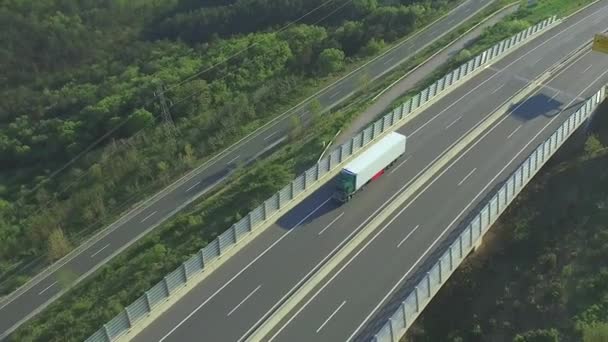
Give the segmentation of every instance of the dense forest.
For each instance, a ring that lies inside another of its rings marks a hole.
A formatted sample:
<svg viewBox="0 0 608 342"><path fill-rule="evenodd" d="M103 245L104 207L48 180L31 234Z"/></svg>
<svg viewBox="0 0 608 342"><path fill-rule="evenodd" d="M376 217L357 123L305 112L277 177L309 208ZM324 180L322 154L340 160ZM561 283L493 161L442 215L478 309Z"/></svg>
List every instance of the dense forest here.
<svg viewBox="0 0 608 342"><path fill-rule="evenodd" d="M587 138L585 132L568 142L527 187L513 205L489 232L480 250L459 268L427 308L404 340L415 342L433 342L437 341L464 342L603 342L608 341L608 238L608 104L606 101L596 115L593 130Z"/></svg>
<svg viewBox="0 0 608 342"><path fill-rule="evenodd" d="M328 80L378 52L387 44L416 30L455 4L457 0L110 0L47 0L33 1L5 0L0 5L0 95L3 100L0 106L0 295L7 293L26 280L25 271L33 272L46 263L56 260L134 203L252 130L301 99ZM168 130L161 118L160 101L153 95L162 86L178 131Z"/></svg>

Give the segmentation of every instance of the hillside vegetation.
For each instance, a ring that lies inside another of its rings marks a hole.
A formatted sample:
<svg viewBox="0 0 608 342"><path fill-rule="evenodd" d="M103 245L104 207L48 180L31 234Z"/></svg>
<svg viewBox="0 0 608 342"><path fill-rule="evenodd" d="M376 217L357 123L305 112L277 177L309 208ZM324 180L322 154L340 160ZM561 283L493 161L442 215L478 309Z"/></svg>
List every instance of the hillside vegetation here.
<svg viewBox="0 0 608 342"><path fill-rule="evenodd" d="M282 1L260 0L157 0L153 1L97 0L45 0L33 1L5 0L0 6L0 141L0 296L10 292L43 266L58 259L132 205L312 93L321 86L378 52L387 44L416 30L454 6L459 0L298 0ZM160 104L154 93L162 81L171 104L170 111L178 130L175 135L162 124Z"/></svg>

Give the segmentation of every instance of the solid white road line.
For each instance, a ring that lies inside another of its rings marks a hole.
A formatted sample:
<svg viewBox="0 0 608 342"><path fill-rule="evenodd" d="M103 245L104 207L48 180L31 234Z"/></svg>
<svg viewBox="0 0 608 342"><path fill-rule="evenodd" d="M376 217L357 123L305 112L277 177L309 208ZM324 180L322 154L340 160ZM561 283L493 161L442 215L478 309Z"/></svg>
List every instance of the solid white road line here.
<svg viewBox="0 0 608 342"><path fill-rule="evenodd" d="M229 316L235 311L244 303L256 292L261 288L261 285L259 285L250 293L239 303L226 315Z"/></svg>
<svg viewBox="0 0 608 342"><path fill-rule="evenodd" d="M199 181L197 182L191 186L185 191L188 192L201 183L201 181Z"/></svg>
<svg viewBox="0 0 608 342"><path fill-rule="evenodd" d="M389 172L389 174L392 174L393 173L408 161L411 156L408 156L407 158L400 163Z"/></svg>
<svg viewBox="0 0 608 342"><path fill-rule="evenodd" d="M501 89L507 84L505 83L502 84L494 90L493 89L492 94L496 93L497 92Z"/></svg>
<svg viewBox="0 0 608 342"><path fill-rule="evenodd" d="M338 307L321 325L316 331L317 334L337 313L346 303L346 301L343 301Z"/></svg>
<svg viewBox="0 0 608 342"><path fill-rule="evenodd" d="M89 257L93 258L94 257L105 249L110 246L110 243L107 244L98 250Z"/></svg>
<svg viewBox="0 0 608 342"><path fill-rule="evenodd" d="M156 211L155 211L151 213L144 218L140 221L142 223L152 216L158 212Z"/></svg>
<svg viewBox="0 0 608 342"><path fill-rule="evenodd" d="M323 229L317 234L320 235L331 226L339 219L344 215L344 213L343 211L340 215L333 220Z"/></svg>
<svg viewBox="0 0 608 342"><path fill-rule="evenodd" d="M240 156L241 155L238 155L226 163L227 165L231 164L237 160Z"/></svg>
<svg viewBox="0 0 608 342"><path fill-rule="evenodd" d="M462 119L462 116L460 116L452 122L447 126L445 127L446 131L448 129L460 120Z"/></svg>
<svg viewBox="0 0 608 342"><path fill-rule="evenodd" d="M417 260L410 268L395 284L376 306L372 310L350 336L346 341L350 341L365 324L374 313L382 306L384 302L428 253L450 228L468 209L483 193L504 171L514 161L527 149L529 145L533 143L538 136L562 114L564 110L561 111L545 124L529 141L484 187L450 223L446 227L441 233ZM480 142L492 131L500 125L496 125L491 129L490 129L479 139L473 144L463 153L447 168L434 180L439 179L443 174L470 151L475 146ZM577 95L580 96L588 89L606 74L608 73L608 70L603 73L594 81ZM562 108L568 108L575 100L573 100ZM505 116L506 119L511 116Z"/></svg>
<svg viewBox="0 0 608 342"><path fill-rule="evenodd" d="M57 284L57 281L54 282L44 289L37 294L41 295L49 289L56 284Z"/></svg>
<svg viewBox="0 0 608 342"><path fill-rule="evenodd" d="M507 139L510 139L522 126L523 125L519 125L518 127L507 136Z"/></svg>
<svg viewBox="0 0 608 342"><path fill-rule="evenodd" d="M460 186L474 173L477 169L478 168L474 168L471 172L464 177L458 184L458 186Z"/></svg>
<svg viewBox="0 0 608 342"><path fill-rule="evenodd" d="M163 341L182 325L225 288L229 285L244 272L248 269L257 261L281 241L295 230L300 224L306 220L333 198L330 197L324 201L316 208L299 221L295 226L290 229L255 258L235 275L225 283L217 290L197 307L174 327L165 335L159 340L159 342Z"/></svg>
<svg viewBox="0 0 608 342"><path fill-rule="evenodd" d="M419 227L419 225L417 225L411 232L407 234L405 238L401 240L397 246L398 249L405 241L409 239L409 238Z"/></svg>
<svg viewBox="0 0 608 342"><path fill-rule="evenodd" d="M335 97L341 93L341 91L336 91L336 92L330 95L329 97L330 99L334 99Z"/></svg>
<svg viewBox="0 0 608 342"><path fill-rule="evenodd" d="M584 74L585 73L591 69L593 65L589 65L582 73Z"/></svg>

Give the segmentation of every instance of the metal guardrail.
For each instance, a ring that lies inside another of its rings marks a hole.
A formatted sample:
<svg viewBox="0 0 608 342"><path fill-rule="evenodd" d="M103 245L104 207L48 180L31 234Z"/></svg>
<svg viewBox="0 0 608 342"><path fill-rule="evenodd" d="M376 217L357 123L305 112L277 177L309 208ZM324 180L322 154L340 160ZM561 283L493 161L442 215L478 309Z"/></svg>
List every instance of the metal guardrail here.
<svg viewBox="0 0 608 342"><path fill-rule="evenodd" d="M278 218L279 214L283 214L282 209L300 199L305 192L319 182L325 182L328 174L337 168L348 158L362 150L385 133L401 123L414 111L448 89L460 83L474 71L487 65L495 59L561 20L553 16L515 35L496 44L449 73L397 108L382 117L339 147L297 178L223 233L159 282L89 337L85 342L112 342L126 334L133 326L151 314L154 309L167 300L179 288L186 285L190 279L203 272L223 255L264 223Z"/></svg>
<svg viewBox="0 0 608 342"><path fill-rule="evenodd" d="M574 113L547 139L536 148L528 157L509 177L499 189L474 217L465 229L446 250L383 326L379 330L372 340L375 342L398 342L407 330L441 287L502 213L540 169L583 122L590 116L593 111L604 99L606 95L606 86L603 86L597 93L592 96Z"/></svg>

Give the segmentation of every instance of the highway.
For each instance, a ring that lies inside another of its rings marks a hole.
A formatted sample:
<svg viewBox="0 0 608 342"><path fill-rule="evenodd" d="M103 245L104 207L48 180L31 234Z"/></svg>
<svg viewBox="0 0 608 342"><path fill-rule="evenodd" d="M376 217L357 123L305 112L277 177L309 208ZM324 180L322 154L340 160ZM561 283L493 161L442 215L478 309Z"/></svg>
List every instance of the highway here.
<svg viewBox="0 0 608 342"><path fill-rule="evenodd" d="M296 113L306 121L311 115L307 101L282 115L221 153L182 179L162 191L152 200L141 208L131 211L105 231L100 237L77 252L73 253L49 270L35 277L25 286L18 290L0 303L0 340L26 320L52 302L64 291L59 284L59 274L68 271L82 278L86 277L127 247L192 201L223 181L234 169L237 163L249 163L260 155L283 141L289 126L289 114ZM385 74L434 41L450 31L455 25L468 19L490 4L492 0L467 0L450 13L410 39L326 88L314 96L319 100L323 108L330 108L342 102L359 87L361 76L366 72L372 80Z"/></svg>
<svg viewBox="0 0 608 342"><path fill-rule="evenodd" d="M446 237L461 224L467 224L463 219L471 209L476 207L489 192L519 166L538 145L552 134L571 113L575 112L582 99L592 95L602 86L608 83L608 57L588 52L582 59L567 68L553 80L529 97L488 131L486 135L473 144L415 197L389 218L371 238L339 267L299 306L298 311L287 317L268 341L368 341L395 309L416 280L429 269L421 267L427 261L434 262L433 252L443 242L452 243ZM383 308L387 302L394 304Z"/></svg>
<svg viewBox="0 0 608 342"><path fill-rule="evenodd" d="M203 336L208 340L239 341L243 339L350 238L432 163L481 120L535 78L592 37L608 13L608 3L604 1L571 18L539 37L479 74L428 108L399 131L409 136L408 151L392 170L345 205L339 206L329 199L332 189L331 183L322 187L290 212L205 279L133 339L137 341L191 341ZM324 316L318 313L316 320Z"/></svg>

